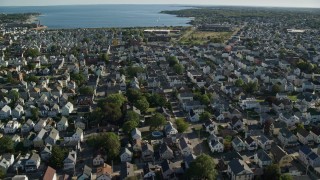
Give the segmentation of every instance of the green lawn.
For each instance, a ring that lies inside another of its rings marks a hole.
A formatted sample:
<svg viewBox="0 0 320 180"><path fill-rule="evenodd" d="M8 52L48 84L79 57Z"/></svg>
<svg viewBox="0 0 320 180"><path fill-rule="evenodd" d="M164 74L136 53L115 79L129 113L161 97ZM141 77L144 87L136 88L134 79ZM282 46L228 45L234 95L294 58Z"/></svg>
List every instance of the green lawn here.
<svg viewBox="0 0 320 180"><path fill-rule="evenodd" d="M295 95L291 96L288 96L288 98L292 101L297 101L297 96Z"/></svg>

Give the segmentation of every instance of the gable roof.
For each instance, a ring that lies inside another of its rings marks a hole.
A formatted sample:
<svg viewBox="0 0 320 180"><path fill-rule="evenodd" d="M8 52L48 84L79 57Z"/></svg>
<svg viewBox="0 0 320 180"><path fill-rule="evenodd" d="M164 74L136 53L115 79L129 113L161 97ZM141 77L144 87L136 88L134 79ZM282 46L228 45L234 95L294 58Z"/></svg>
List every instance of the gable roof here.
<svg viewBox="0 0 320 180"><path fill-rule="evenodd" d="M246 174L250 173L251 174L253 173L251 169L249 167L244 161L238 159L234 159L230 161L229 164L228 164L232 172L236 175L244 171L248 172Z"/></svg>
<svg viewBox="0 0 320 180"><path fill-rule="evenodd" d="M48 179L53 179L54 176L56 172L56 170L49 166L48 166L45 173L43 177L43 179L48 180L46 179L50 180Z"/></svg>

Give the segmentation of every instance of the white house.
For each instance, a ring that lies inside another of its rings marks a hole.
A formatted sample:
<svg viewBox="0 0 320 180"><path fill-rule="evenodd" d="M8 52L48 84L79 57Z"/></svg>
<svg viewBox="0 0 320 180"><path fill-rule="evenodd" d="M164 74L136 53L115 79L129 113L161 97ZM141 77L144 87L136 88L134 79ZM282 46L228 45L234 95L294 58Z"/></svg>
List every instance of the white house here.
<svg viewBox="0 0 320 180"><path fill-rule="evenodd" d="M6 125L4 129L4 133L6 134L11 133L15 133L18 128L20 127L20 123L18 121L10 120Z"/></svg>
<svg viewBox="0 0 320 180"><path fill-rule="evenodd" d="M30 159L27 160L25 166L25 171L28 172L33 172L37 170L38 170L39 166L40 166L41 160L40 156L38 154L34 153L30 158Z"/></svg>
<svg viewBox="0 0 320 180"><path fill-rule="evenodd" d="M69 102L64 106L63 107L61 110L61 115L65 116L69 116L70 112L71 114L74 109L74 107L72 103L70 102Z"/></svg>
<svg viewBox="0 0 320 180"><path fill-rule="evenodd" d="M132 139L137 140L138 139L142 139L141 131L137 128L135 128L131 131L131 135Z"/></svg>
<svg viewBox="0 0 320 180"><path fill-rule="evenodd" d="M128 148L124 148L124 150L123 148L120 154L120 156L121 162L130 162L132 159L133 154L132 153Z"/></svg>
<svg viewBox="0 0 320 180"><path fill-rule="evenodd" d="M24 109L19 103L12 111L12 116L15 118L20 118L24 113Z"/></svg>
<svg viewBox="0 0 320 180"><path fill-rule="evenodd" d="M11 110L10 106L6 105L1 109L0 114L0 119L8 119L11 115Z"/></svg>
<svg viewBox="0 0 320 180"><path fill-rule="evenodd" d="M93 165L95 166L99 166L104 164L104 160L100 154L98 155L94 158L93 159Z"/></svg>
<svg viewBox="0 0 320 180"><path fill-rule="evenodd" d="M169 137L176 135L178 132L177 130L170 121L165 125L164 129L166 136Z"/></svg>
<svg viewBox="0 0 320 180"><path fill-rule="evenodd" d="M72 137L75 141L79 141L82 142L84 137L83 132L84 131L80 128L77 128L76 131L72 136Z"/></svg>
<svg viewBox="0 0 320 180"><path fill-rule="evenodd" d="M68 119L67 118L63 116L59 122L57 124L57 130L60 131L64 131L68 128L69 124L68 123Z"/></svg>

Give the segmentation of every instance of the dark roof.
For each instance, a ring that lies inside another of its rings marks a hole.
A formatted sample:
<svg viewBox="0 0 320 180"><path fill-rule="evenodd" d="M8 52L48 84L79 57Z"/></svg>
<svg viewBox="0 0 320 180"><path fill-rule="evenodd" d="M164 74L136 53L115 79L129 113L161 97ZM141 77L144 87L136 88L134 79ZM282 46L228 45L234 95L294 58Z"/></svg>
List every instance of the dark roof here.
<svg viewBox="0 0 320 180"><path fill-rule="evenodd" d="M313 151L309 148L311 147L309 147L305 145L306 146L302 146L299 150L300 151L303 153L307 155Z"/></svg>
<svg viewBox="0 0 320 180"><path fill-rule="evenodd" d="M274 157L275 161L278 162L282 159L281 158L287 155L287 152L282 149L282 148L277 145L274 146L273 145L270 151Z"/></svg>
<svg viewBox="0 0 320 180"><path fill-rule="evenodd" d="M230 161L229 164L228 164L232 172L236 175L244 171L244 170L251 171L252 174L252 172L250 168L249 168L247 164L245 164L242 160L236 159L234 159Z"/></svg>
<svg viewBox="0 0 320 180"><path fill-rule="evenodd" d="M306 137L310 134L310 132L304 129L300 128L299 130L298 128L297 134L298 132L301 136Z"/></svg>
<svg viewBox="0 0 320 180"><path fill-rule="evenodd" d="M258 149L257 156L261 161L271 161L272 159L271 158L264 150L260 149L259 151Z"/></svg>
<svg viewBox="0 0 320 180"><path fill-rule="evenodd" d="M165 172L169 170L171 170L170 164L169 160L165 160L161 163L162 171Z"/></svg>

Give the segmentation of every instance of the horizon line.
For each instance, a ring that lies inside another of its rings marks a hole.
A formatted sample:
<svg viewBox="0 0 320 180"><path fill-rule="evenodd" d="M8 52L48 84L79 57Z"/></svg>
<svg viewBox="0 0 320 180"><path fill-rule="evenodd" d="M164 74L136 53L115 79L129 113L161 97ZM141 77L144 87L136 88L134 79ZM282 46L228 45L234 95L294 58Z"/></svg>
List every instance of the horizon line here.
<svg viewBox="0 0 320 180"><path fill-rule="evenodd" d="M245 7L266 8L286 8L305 9L320 9L320 7L308 6L303 7L293 6L277 6L251 5L234 5L212 4L171 4L163 3L165 4L159 3L149 4L143 3L139 4L139 3L98 3L94 4L59 4L55 5L51 4L47 5L6 5L4 6L0 5L0 7L44 7L63 6L84 6L103 5L161 5L180 6L184 6L197 7L201 6L206 7Z"/></svg>

